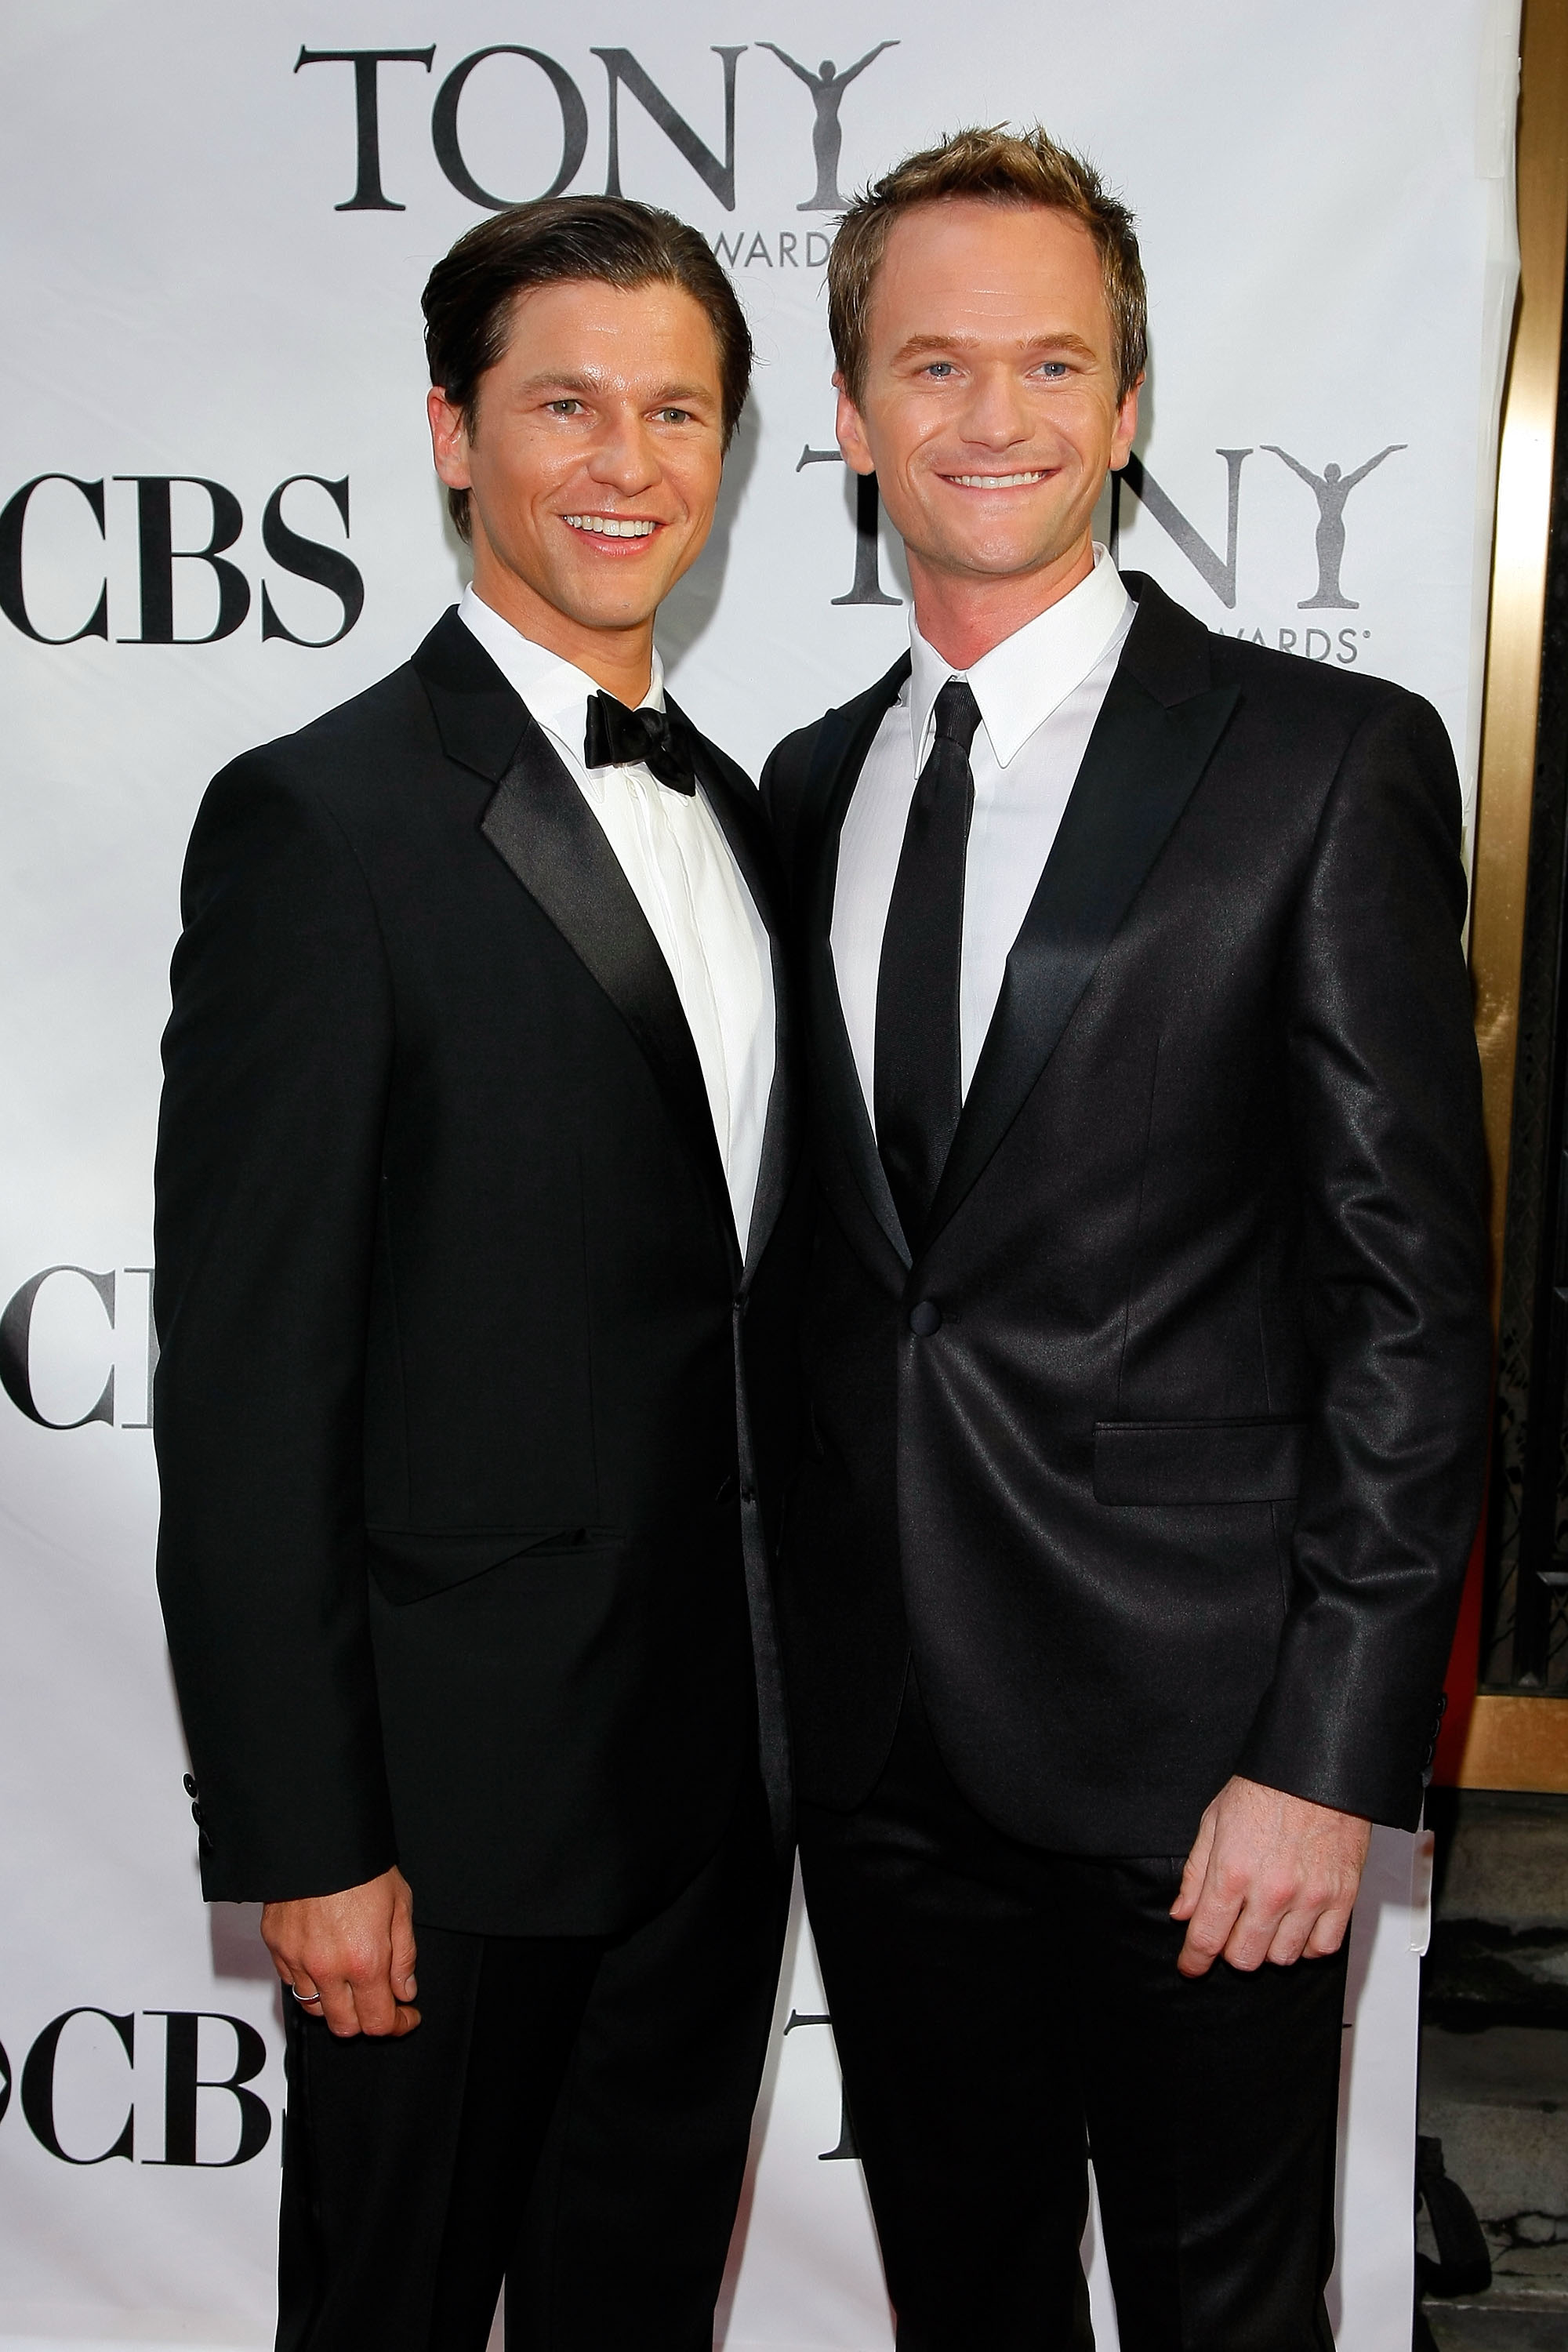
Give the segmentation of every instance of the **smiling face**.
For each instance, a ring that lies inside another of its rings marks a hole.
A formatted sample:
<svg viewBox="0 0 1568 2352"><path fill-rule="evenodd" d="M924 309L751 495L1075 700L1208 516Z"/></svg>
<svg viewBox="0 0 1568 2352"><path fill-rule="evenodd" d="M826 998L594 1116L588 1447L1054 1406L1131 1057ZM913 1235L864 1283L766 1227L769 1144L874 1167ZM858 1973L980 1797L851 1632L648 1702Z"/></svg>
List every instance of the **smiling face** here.
<svg viewBox="0 0 1568 2352"><path fill-rule="evenodd" d="M870 295L862 383L854 396L840 383L838 437L847 462L860 473L876 472L883 506L906 543L922 632L961 614L989 615L981 630L994 644L1075 585L1092 568L1091 515L1108 470L1124 465L1136 425L1137 388L1119 398L1111 328L1097 248L1088 230L1067 212L963 198L914 206L893 222Z"/></svg>
<svg viewBox="0 0 1568 2352"><path fill-rule="evenodd" d="M577 279L531 289L517 298L507 350L484 375L467 415L451 406L438 387L428 397L436 469L448 488L468 488L476 593L518 628L635 704L646 688L654 613L700 551L711 527L723 467L722 394L717 338L704 309L683 289L662 281L627 289Z"/></svg>

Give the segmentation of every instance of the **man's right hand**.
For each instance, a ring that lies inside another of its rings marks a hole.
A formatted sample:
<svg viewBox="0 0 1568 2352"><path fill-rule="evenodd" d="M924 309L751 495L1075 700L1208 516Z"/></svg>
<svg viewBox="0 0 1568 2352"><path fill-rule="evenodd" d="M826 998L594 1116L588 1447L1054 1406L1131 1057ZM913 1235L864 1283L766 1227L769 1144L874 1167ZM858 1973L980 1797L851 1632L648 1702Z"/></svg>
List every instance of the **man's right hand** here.
<svg viewBox="0 0 1568 2352"><path fill-rule="evenodd" d="M335 2035L402 2036L418 2026L421 2012L411 2005L416 1990L410 1888L395 1866L372 1881L331 1895L267 1903L263 1908L260 1932L280 1978L310 2014L322 2015Z"/></svg>

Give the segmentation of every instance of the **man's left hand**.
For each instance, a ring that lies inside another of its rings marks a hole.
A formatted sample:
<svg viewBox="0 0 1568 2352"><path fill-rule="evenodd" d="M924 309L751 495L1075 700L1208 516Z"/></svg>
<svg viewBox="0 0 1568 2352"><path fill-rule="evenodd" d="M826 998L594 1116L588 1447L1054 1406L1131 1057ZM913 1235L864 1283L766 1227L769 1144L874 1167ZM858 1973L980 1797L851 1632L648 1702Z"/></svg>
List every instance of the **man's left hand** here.
<svg viewBox="0 0 1568 2352"><path fill-rule="evenodd" d="M1233 1778L1205 1811L1170 1916L1189 1922L1177 1966L1185 1977L1202 1977L1220 1956L1237 1969L1254 1971L1266 1960L1284 1967L1302 1957L1327 1957L1338 1949L1348 1927L1369 1843L1371 1822L1245 1779Z"/></svg>

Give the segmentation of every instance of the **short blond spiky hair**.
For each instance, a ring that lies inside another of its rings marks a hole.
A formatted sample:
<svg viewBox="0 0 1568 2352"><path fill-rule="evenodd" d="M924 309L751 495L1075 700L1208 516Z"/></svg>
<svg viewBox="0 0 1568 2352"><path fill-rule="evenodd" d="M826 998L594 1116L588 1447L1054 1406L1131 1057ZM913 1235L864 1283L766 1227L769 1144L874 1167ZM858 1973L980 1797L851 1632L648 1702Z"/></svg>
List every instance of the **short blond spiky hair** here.
<svg viewBox="0 0 1568 2352"><path fill-rule="evenodd" d="M901 214L919 206L963 197L1011 207L1033 205L1066 213L1081 223L1096 243L1111 327L1119 399L1125 398L1144 372L1147 359L1146 289L1132 215L1106 187L1090 163L1054 142L1038 124L1019 134L1000 126L960 130L934 147L910 155L858 196L846 211L827 263L828 321L837 367L853 399L863 386L868 305L892 224Z"/></svg>

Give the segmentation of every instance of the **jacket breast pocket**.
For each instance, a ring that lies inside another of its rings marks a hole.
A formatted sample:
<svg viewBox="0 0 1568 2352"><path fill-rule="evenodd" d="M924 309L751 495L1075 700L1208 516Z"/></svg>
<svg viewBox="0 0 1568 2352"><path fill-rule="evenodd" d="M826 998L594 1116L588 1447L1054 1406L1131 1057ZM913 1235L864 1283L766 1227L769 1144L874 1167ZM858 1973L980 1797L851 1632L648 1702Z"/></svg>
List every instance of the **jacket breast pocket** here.
<svg viewBox="0 0 1568 2352"><path fill-rule="evenodd" d="M369 1574L386 1601L405 1605L451 1589L504 1564L531 1559L556 1562L613 1549L622 1540L618 1530L590 1527L540 1529L407 1531L374 1528L367 1530Z"/></svg>
<svg viewBox="0 0 1568 2352"><path fill-rule="evenodd" d="M1274 1503L1293 1500L1300 1491L1311 1425L1308 1421L1262 1417L1221 1422L1097 1423L1094 1434L1093 1485L1096 1501L1111 1507Z"/></svg>

